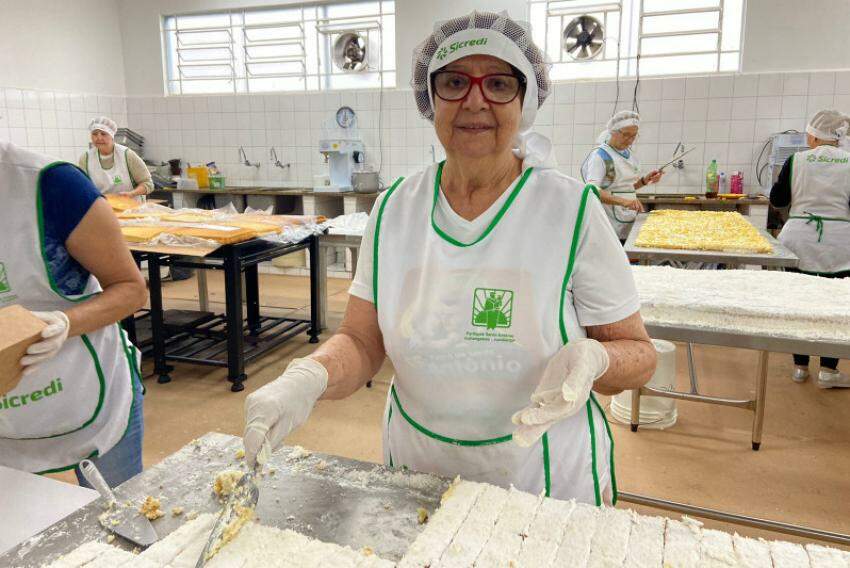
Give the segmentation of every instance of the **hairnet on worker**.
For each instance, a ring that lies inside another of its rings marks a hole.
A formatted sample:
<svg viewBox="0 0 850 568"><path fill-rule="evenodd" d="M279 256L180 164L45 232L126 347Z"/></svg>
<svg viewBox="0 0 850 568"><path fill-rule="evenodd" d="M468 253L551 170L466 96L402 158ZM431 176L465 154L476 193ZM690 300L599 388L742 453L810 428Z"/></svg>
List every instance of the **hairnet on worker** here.
<svg viewBox="0 0 850 568"><path fill-rule="evenodd" d="M530 132L538 109L550 94L551 84L548 73L549 66L545 61L544 54L532 41L530 29L527 23L511 19L506 12L496 13L474 11L468 15L437 23L432 33L414 50L411 83L419 112L427 120L434 122L433 94L430 77L435 71L457 60L472 54L482 54L491 55L504 61L516 68L525 77L526 83L518 137L515 142L517 155L526 159L530 165L551 167L555 165L551 153L551 142L540 134Z"/></svg>
<svg viewBox="0 0 850 568"><path fill-rule="evenodd" d="M810 120L806 128L807 133L819 139L829 141L837 141L845 136L850 126L850 117L838 111L829 109L825 109L817 112Z"/></svg>

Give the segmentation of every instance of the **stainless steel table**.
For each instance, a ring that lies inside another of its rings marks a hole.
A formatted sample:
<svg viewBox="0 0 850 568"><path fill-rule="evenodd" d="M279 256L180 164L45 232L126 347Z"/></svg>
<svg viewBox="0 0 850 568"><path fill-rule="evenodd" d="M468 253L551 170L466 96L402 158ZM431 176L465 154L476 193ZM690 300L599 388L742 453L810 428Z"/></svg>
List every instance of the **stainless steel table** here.
<svg viewBox="0 0 850 568"><path fill-rule="evenodd" d="M737 333L729 330L713 330L695 327L666 325L645 321L646 329L652 338L688 343L688 358L691 387L689 392L661 390L646 386L632 390L631 429L635 433L639 427L640 403L641 395L648 395L742 408L754 412L752 432L752 448L757 451L761 447L766 390L767 366L770 353L804 353L815 355L842 358L850 358L850 344L846 343L801 340L795 338ZM758 368L755 380L755 398L743 400L709 396L699 393L696 376L694 371L691 347L693 343L755 350L759 353Z"/></svg>
<svg viewBox="0 0 850 568"><path fill-rule="evenodd" d="M391 470L372 464L320 454L302 456L295 448L284 448L274 453L269 464L277 473L259 478L260 495L256 514L262 524L291 529L311 537L359 549L367 545L385 559L399 560L422 529L418 522L417 509L421 507L433 513L450 481L436 476ZM160 498L165 516L152 523L161 539L184 523L186 514L193 510L200 513L218 511L221 506L211 490L214 478L221 470L241 468L243 462L234 456L242 446L240 438L218 433L209 433L118 487L115 493L118 499L140 503L148 494ZM23 568L42 566L90 540L105 541L107 533L99 524L98 517L103 511L104 500L98 499L0 557L0 566ZM118 537L113 543L129 551L133 547ZM169 513L174 506L184 507L185 513L176 517Z"/></svg>
<svg viewBox="0 0 850 568"><path fill-rule="evenodd" d="M318 270L319 286L319 324L322 329L327 329L327 305L328 301L327 280L328 267L329 263L328 256L328 249L338 247L343 247L347 248L351 251L352 259L352 277L356 273L362 239L362 235L338 234L324 234L319 237L319 266Z"/></svg>
<svg viewBox="0 0 850 568"><path fill-rule="evenodd" d="M636 247L635 242L641 228L648 218L648 214L640 214L633 225L624 247L629 259L639 261L643 264L647 264L652 261L670 260L684 262L695 261L709 263L721 263L732 267L742 265L757 265L769 268L797 267L800 259L764 229L757 229L773 247L773 252L769 254L729 252Z"/></svg>
<svg viewBox="0 0 850 568"><path fill-rule="evenodd" d="M680 325L673 326L647 321L645 325L650 337L688 343L688 359L691 388L688 392L663 390L646 386L633 390L630 423L632 432L638 432L641 396L645 395L742 408L754 413L752 432L752 450L760 450L762 436L766 394L768 361L770 352L785 353L804 353L841 358L850 358L850 343L804 340L796 338L737 333L729 330L716 330ZM733 399L699 394L690 346L694 343L756 350L758 354L758 367L755 379L755 397L751 399ZM685 514L700 516L726 522L731 522L787 534L831 541L846 545L850 544L850 535L835 533L817 529L745 516L635 494L619 493L622 501L661 508Z"/></svg>

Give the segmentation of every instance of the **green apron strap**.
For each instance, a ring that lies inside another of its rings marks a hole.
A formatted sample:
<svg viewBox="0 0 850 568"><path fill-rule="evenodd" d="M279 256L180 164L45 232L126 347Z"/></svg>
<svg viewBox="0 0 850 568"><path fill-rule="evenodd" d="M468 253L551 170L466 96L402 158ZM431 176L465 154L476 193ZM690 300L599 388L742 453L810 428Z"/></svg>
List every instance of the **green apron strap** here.
<svg viewBox="0 0 850 568"><path fill-rule="evenodd" d="M609 464L613 496L611 504L616 505L618 498L618 491L616 479L614 456L614 441L609 422L604 412L604 411L592 392L590 393L590 399L599 411L603 418L603 419L610 444L610 449ZM596 475L595 470L593 475Z"/></svg>
<svg viewBox="0 0 850 568"><path fill-rule="evenodd" d="M387 191L387 193L383 200L379 209L376 221L375 231L373 243L373 298L376 311L378 304L378 279L379 239L382 219L385 207L387 202L393 193L405 178L400 176Z"/></svg>
<svg viewBox="0 0 850 568"><path fill-rule="evenodd" d="M801 219L806 220L807 225L813 222L815 223L815 227L818 234L818 243L822 241L824 226L824 221L846 222L850 224L850 219L822 216L811 213L807 211L804 211L804 215L795 215L789 216L789 219Z"/></svg>

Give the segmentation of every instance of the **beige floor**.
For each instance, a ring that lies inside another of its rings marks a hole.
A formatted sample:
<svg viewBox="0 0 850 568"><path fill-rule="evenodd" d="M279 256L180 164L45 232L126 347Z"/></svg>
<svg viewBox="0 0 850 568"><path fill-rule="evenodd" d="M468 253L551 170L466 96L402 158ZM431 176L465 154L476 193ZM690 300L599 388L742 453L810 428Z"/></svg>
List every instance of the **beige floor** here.
<svg viewBox="0 0 850 568"><path fill-rule="evenodd" d="M632 434L627 427L612 425L616 446L617 476L621 490L717 509L850 534L850 389L822 391L813 383L795 384L788 379L791 370L790 355L773 355L770 360L765 430L761 452L750 450L751 414L742 410L680 402L678 424L665 431L642 430ZM212 430L239 435L242 429L244 396L276 377L292 357L305 355L313 350L305 335L288 343L247 369L249 377L243 393L230 393L225 370L177 364L171 384L159 385L152 377L146 381L144 462L153 465L192 439ZM345 401L320 402L308 422L286 441L318 451L375 462L381 461L380 418L392 369L386 362L371 389L363 389ZM733 397L751 395L757 355L751 351L696 346L697 370L706 393ZM261 276L261 303L271 312L303 309L309 302L307 279L300 278ZM194 280L165 284L166 308L194 308L197 304ZM332 327L338 323L347 300L347 280L330 280L329 286ZM220 311L223 298L220 274L210 274L211 305ZM684 350L679 348L678 378L683 388L687 379ZM741 533L781 538L739 527L730 527ZM846 361L841 364L846 373L850 368ZM149 362L143 369L151 373Z"/></svg>

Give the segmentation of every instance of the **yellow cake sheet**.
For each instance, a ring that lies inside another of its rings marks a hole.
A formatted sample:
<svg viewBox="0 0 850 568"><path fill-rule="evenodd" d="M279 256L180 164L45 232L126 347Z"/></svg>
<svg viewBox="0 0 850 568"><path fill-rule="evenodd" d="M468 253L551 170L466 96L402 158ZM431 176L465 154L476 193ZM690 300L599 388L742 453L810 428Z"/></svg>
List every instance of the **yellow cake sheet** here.
<svg viewBox="0 0 850 568"><path fill-rule="evenodd" d="M739 213L735 212L703 211L690 211L662 209L652 211L642 227L635 241L635 246L643 248L664 248L671 249L761 253L772 253L772 247L762 234Z"/></svg>

